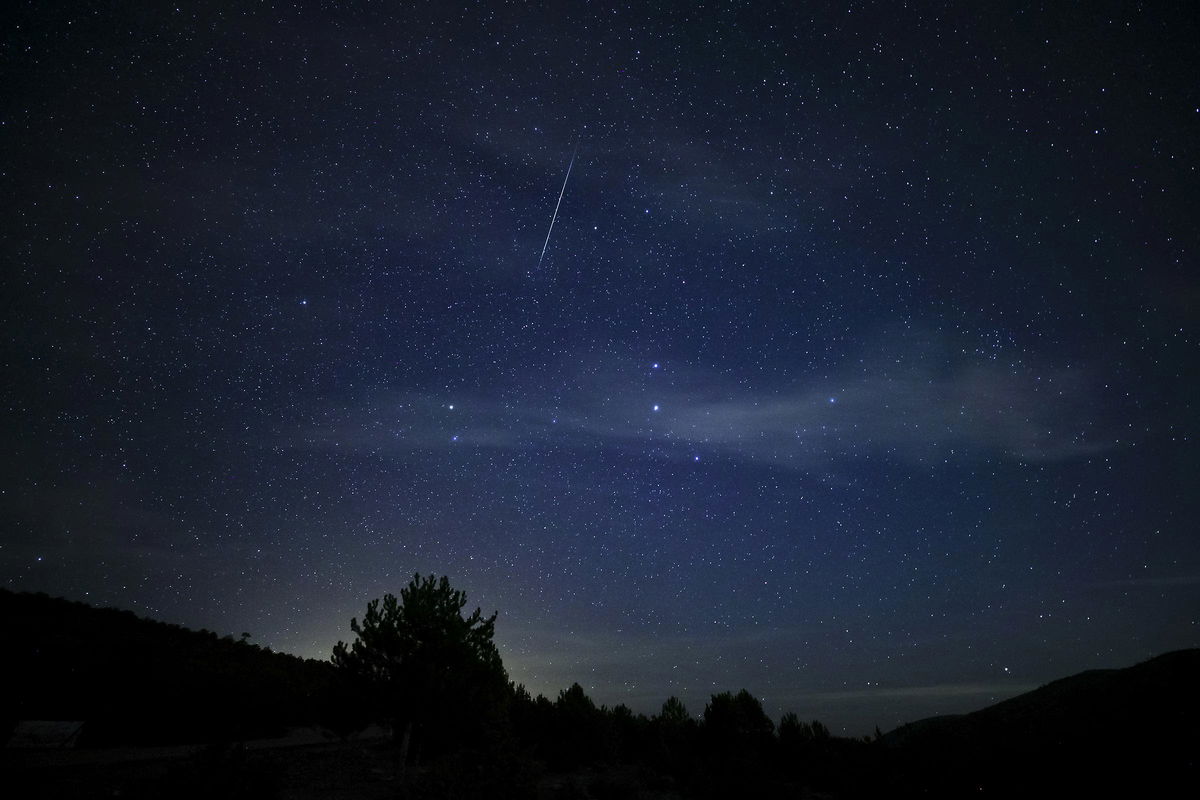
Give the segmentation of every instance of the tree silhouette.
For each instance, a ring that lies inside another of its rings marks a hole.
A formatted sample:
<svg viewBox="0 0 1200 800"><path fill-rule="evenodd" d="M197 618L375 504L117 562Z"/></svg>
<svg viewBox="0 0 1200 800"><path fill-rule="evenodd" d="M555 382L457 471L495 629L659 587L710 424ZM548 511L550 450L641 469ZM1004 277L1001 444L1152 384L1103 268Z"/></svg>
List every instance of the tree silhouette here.
<svg viewBox="0 0 1200 800"><path fill-rule="evenodd" d="M706 731L712 736L723 742L745 744L759 747L770 741L774 730L774 724L764 712L760 701L743 688L736 696L726 692L713 695L704 712L704 723Z"/></svg>
<svg viewBox="0 0 1200 800"><path fill-rule="evenodd" d="M821 742L830 739L831 735L827 727L818 720L814 720L810 723L801 722L795 713L789 711L782 716L778 729L779 739L784 746L789 748L806 745L815 742Z"/></svg>
<svg viewBox="0 0 1200 800"><path fill-rule="evenodd" d="M676 696L671 695L663 704L658 718L663 724L673 726L682 726L693 721L688 712L684 704Z"/></svg>
<svg viewBox="0 0 1200 800"><path fill-rule="evenodd" d="M706 763L715 796L764 796L765 767L769 763L774 747L774 724L765 713L759 700L744 689L736 695L726 692L714 695L704 710L703 721Z"/></svg>
<svg viewBox="0 0 1200 800"><path fill-rule="evenodd" d="M400 741L400 770L404 771L413 742L429 750L445 749L483 731L502 706L507 690L507 677L493 639L496 614L484 619L479 608L467 617L461 613L466 603L465 592L453 590L447 577L422 577L418 574L401 592L399 599L390 594L370 602L361 624L353 618L350 627L357 638L349 645L339 640L333 651L332 663L365 688L371 698L395 724Z"/></svg>
<svg viewBox="0 0 1200 800"><path fill-rule="evenodd" d="M560 769L573 770L596 760L603 760L607 753L604 731L604 715L577 682L567 689L562 690L554 704L555 730L551 750L551 763Z"/></svg>

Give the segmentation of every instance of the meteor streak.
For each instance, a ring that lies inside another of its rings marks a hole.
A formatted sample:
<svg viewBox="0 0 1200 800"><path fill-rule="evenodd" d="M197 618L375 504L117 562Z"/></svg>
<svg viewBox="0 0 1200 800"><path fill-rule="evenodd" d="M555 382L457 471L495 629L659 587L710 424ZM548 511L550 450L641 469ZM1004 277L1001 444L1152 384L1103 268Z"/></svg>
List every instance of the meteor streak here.
<svg viewBox="0 0 1200 800"><path fill-rule="evenodd" d="M578 152L579 144L577 143L570 161L552 218L538 263L539 269L548 246L549 241L563 197L573 164Z"/></svg>

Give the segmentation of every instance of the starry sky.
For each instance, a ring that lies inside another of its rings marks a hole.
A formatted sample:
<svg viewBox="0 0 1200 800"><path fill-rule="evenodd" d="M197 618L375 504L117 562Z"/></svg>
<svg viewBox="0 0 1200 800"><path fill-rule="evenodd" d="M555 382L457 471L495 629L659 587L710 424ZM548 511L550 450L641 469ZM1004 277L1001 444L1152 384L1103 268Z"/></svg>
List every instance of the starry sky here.
<svg viewBox="0 0 1200 800"><path fill-rule="evenodd" d="M774 717L787 708L848 734L981 706L1082 669L1124 666L1168 650L1200 645L1200 555L1196 452L1200 19L1191 3L304 3L21 3L6 5L0 36L0 303L5 321L0 392L0 586L68 596L324 659L369 599L400 589L415 572L445 574L497 620L497 641L512 678L550 696L577 680L596 701L652 712L672 693L699 713L711 692L750 688Z"/></svg>

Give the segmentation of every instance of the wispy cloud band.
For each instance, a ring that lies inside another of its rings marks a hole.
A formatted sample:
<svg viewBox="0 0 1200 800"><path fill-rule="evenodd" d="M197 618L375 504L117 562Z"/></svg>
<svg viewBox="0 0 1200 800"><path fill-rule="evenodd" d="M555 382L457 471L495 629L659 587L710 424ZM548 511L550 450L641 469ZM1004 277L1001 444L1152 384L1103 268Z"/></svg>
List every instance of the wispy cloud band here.
<svg viewBox="0 0 1200 800"><path fill-rule="evenodd" d="M950 460L969 453L1027 462L1051 462L1090 457L1116 447L1116 440L1102 425L1092 384L1084 370L1017 367L982 361L936 372L925 362L888 364L831 377L802 379L784 388L754 389L711 371L676 368L663 372L611 358L583 360L564 383L573 389L553 394L537 389L507 392L508 401L481 394L469 397L427 392L379 392L359 404L321 411L321 420L289 435L288 446L391 453L440 448L548 448L641 447L685 459L709 455L767 463L801 471L827 470L832 464L878 455L903 461Z"/></svg>

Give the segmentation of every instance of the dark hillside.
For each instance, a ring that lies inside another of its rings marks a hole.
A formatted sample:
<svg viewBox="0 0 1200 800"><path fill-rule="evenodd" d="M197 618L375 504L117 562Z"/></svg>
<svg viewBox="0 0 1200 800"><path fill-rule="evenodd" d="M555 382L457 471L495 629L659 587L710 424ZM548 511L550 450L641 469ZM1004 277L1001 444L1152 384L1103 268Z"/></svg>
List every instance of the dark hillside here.
<svg viewBox="0 0 1200 800"><path fill-rule="evenodd" d="M1065 789L1073 787L1108 792L1118 788L1133 789L1196 776L1200 739L1196 728L1200 702L1200 649L1171 652L1126 669L1086 671L970 714L923 720L900 728L883 737L896 769L913 784L954 793L970 786L1006 790L1036 789L1050 783Z"/></svg>
<svg viewBox="0 0 1200 800"><path fill-rule="evenodd" d="M42 595L0 590L0 634L4 642L3 672L4 700L0 715L5 734L19 719L69 719L86 721L81 744L162 744L272 735L289 725L310 722L317 717L319 700L332 672L331 665L277 652L225 636L141 618L131 612L99 608Z"/></svg>

